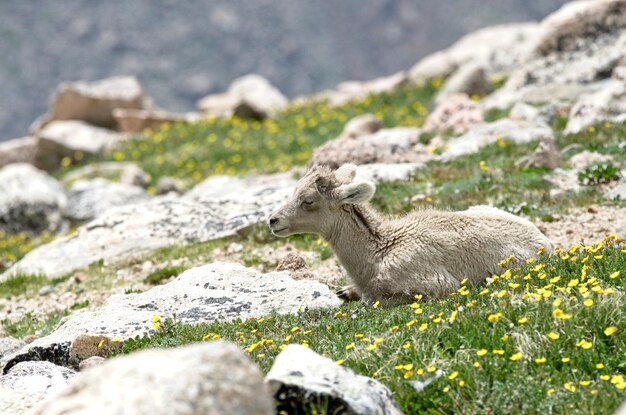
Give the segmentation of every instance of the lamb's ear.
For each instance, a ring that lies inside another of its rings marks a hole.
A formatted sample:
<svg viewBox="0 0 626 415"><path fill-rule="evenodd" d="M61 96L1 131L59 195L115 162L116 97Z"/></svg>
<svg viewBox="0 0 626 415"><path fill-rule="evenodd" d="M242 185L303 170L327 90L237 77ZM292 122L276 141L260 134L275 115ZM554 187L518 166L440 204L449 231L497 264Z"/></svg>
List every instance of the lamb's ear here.
<svg viewBox="0 0 626 415"><path fill-rule="evenodd" d="M343 184L351 183L354 178L356 174L357 169L356 165L352 164L344 164L338 168L334 173L335 176L338 181Z"/></svg>
<svg viewBox="0 0 626 415"><path fill-rule="evenodd" d="M333 199L337 202L343 204L356 204L368 202L373 197L376 188L374 184L370 182L360 182L358 183L352 183L339 186L333 192Z"/></svg>

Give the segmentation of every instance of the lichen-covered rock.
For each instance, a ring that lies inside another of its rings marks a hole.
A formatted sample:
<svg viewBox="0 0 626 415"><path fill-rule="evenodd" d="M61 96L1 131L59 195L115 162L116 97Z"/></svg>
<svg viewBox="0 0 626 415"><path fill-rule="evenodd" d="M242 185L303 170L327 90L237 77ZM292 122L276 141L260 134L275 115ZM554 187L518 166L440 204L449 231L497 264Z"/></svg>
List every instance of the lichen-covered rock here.
<svg viewBox="0 0 626 415"><path fill-rule="evenodd" d="M5 358L6 369L23 360L49 360L57 363L76 365L91 355L100 355L103 347L114 348L126 339L154 333L152 317L157 314L163 319L175 316L177 322L193 324L217 321L226 321L238 318L261 317L273 312L292 313L301 308L336 307L341 302L327 286L316 281L292 279L287 272L276 272L264 274L238 264L218 262L188 270L171 282L138 294L123 294L109 297L101 307L94 310L79 310L64 320L50 335L38 339L12 355Z"/></svg>
<svg viewBox="0 0 626 415"><path fill-rule="evenodd" d="M8 165L0 170L0 220L0 229L10 233L15 233L25 231L31 231L37 233L44 231L56 231L62 225L62 212L66 205L67 198L62 186L53 178L29 164L21 163Z"/></svg>
<svg viewBox="0 0 626 415"><path fill-rule="evenodd" d="M327 165L334 169L346 163L353 163L358 165L376 163L393 163L424 162L430 159L430 155L418 145L421 130L417 128L394 128L380 130L375 133L352 139L339 138L326 142L315 150L308 165Z"/></svg>
<svg viewBox="0 0 626 415"><path fill-rule="evenodd" d="M82 81L61 84L52 99L51 106L48 113L35 123L32 129L37 130L43 127L48 123L58 120L81 120L93 125L109 128L115 128L115 120L113 116L113 110L117 108L128 108L141 109L149 106L144 97L142 87L135 77L113 77L89 83Z"/></svg>
<svg viewBox="0 0 626 415"><path fill-rule="evenodd" d="M185 415L218 415L227 414L250 415L269 415L274 413L274 405L267 387L264 383L261 372L237 346L224 342L202 343L173 349L147 350L109 360L101 365L79 374L68 387L37 408L32 414L43 415L99 414L108 413L118 414Z"/></svg>
<svg viewBox="0 0 626 415"><path fill-rule="evenodd" d="M387 182L408 181L417 171L426 167L426 163L418 162L416 163L391 163L393 164L378 163L368 164L359 166L355 180L372 182L376 184Z"/></svg>
<svg viewBox="0 0 626 415"><path fill-rule="evenodd" d="M488 78L487 70L484 64L477 61L473 61L462 66L456 71L446 80L435 98L435 102L440 103L449 95L462 93L463 94L482 96L486 95L493 91L493 86Z"/></svg>
<svg viewBox="0 0 626 415"><path fill-rule="evenodd" d="M202 112L217 116L237 115L242 118L262 119L267 117L286 106L288 102L287 98L276 88L270 84L268 80L259 75L253 74L249 74L233 81L227 92L220 94L210 95L202 99L198 103L198 109Z"/></svg>
<svg viewBox="0 0 626 415"><path fill-rule="evenodd" d="M418 84L433 78L444 78L450 75L463 65L472 62L482 62L486 67L488 75L508 72L516 66L527 52L527 49L538 33L538 23L519 23L488 27L469 34L459 40L446 50L437 52L424 58L411 68L409 77Z"/></svg>
<svg viewBox="0 0 626 415"><path fill-rule="evenodd" d="M622 181L619 183L614 187L606 191L606 196L608 199L626 201L626 181Z"/></svg>
<svg viewBox="0 0 626 415"><path fill-rule="evenodd" d="M291 277L296 280L303 279L315 279L315 275L307 268L305 260L301 256L294 252L290 252L284 257L280 261L275 271L288 271Z"/></svg>
<svg viewBox="0 0 626 415"><path fill-rule="evenodd" d="M28 415L36 405L45 399L66 388L68 383L77 374L73 370L58 366L50 362L32 361L26 361L14 366L0 378L0 413L4 415Z"/></svg>
<svg viewBox="0 0 626 415"><path fill-rule="evenodd" d="M518 101L533 102L543 102L556 99L566 99L573 100L584 94L596 91L603 86L601 81L610 78L613 70L626 56L626 4L624 0L601 0L597 1L576 1L567 4L541 22L539 32L526 55L515 70L511 73L504 87L494 93L485 103L486 107L507 107Z"/></svg>
<svg viewBox="0 0 626 415"><path fill-rule="evenodd" d="M441 155L442 159L447 160L453 159L460 156L477 152L484 146L495 143L499 138L506 141L510 141L516 143L526 143L538 140L545 137L553 137L552 129L546 124L542 122L534 122L516 121L509 119L502 119L492 123L486 123L476 127L459 137L452 139L447 143L448 149Z"/></svg>
<svg viewBox="0 0 626 415"><path fill-rule="evenodd" d="M612 156L608 154L603 154L586 150L585 150L571 157L568 162L571 167L576 170L581 170L591 165L605 162L609 162L613 160Z"/></svg>
<svg viewBox="0 0 626 415"><path fill-rule="evenodd" d="M144 189L133 185L121 183L117 183L101 178L89 180L80 180L74 183L68 193L68 197L67 206L64 213L67 218L75 222L84 222L92 220L103 214L112 207L118 207L147 201L151 198Z"/></svg>
<svg viewBox="0 0 626 415"><path fill-rule="evenodd" d="M626 121L626 82L619 80L610 80L603 88L596 92L581 96L571 109L565 131L566 134L574 134L579 132L588 127L600 122L621 122Z"/></svg>
<svg viewBox="0 0 626 415"><path fill-rule="evenodd" d="M341 366L305 347L291 344L287 346L277 357L266 379L274 395L277 405L277 410L289 413L304 413L314 407L319 410L323 408L328 413L343 413L365 415L389 415L402 414L389 389L379 382L373 379L355 374L352 370Z"/></svg>
<svg viewBox="0 0 626 415"><path fill-rule="evenodd" d="M21 348L27 344L22 340L17 339L10 337L2 337L0 340L0 361L3 356L10 354Z"/></svg>
<svg viewBox="0 0 626 415"><path fill-rule="evenodd" d="M479 103L474 101L466 94L450 94L445 97L432 113L428 116L424 125L423 130L427 132L442 132L451 131L457 134L464 132L478 125L483 123L483 111Z"/></svg>
<svg viewBox="0 0 626 415"><path fill-rule="evenodd" d="M147 187L151 180L151 176L135 164L129 162L121 171L119 178L120 183L129 185L138 186L143 188Z"/></svg>
<svg viewBox="0 0 626 415"><path fill-rule="evenodd" d="M101 154L104 150L111 148L121 141L127 138L126 136L103 128L91 126L82 121L54 121L36 133L37 145L34 164L39 168L48 171L53 171L59 167L63 158L67 157L72 160L81 160L85 158Z"/></svg>
<svg viewBox="0 0 626 415"><path fill-rule="evenodd" d="M26 163L33 164L36 148L36 140L32 137L25 137L8 140L4 142L0 142L0 168L1 168L9 164L18 163Z"/></svg>

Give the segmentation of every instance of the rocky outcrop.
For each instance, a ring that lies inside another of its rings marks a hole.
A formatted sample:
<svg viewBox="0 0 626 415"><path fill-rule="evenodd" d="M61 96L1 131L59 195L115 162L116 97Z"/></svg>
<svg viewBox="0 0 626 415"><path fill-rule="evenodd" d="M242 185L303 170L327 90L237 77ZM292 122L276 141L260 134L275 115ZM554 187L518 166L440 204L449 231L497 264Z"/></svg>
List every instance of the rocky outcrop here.
<svg viewBox="0 0 626 415"><path fill-rule="evenodd" d="M316 281L292 279L287 272L276 272L264 274L238 264L219 262L187 270L170 283L155 287L143 293L116 295L108 298L102 307L94 310L79 310L63 321L54 332L47 336L36 340L14 354L5 358L5 371L20 361L31 360L49 360L59 364L77 365L91 355L100 354L108 348L114 348L117 340L121 342L132 337L154 333L153 318L157 313L162 320L175 316L177 322L193 324L217 321L226 321L238 318L261 317L272 312L292 313L301 308L331 307L338 306L340 302L327 286ZM105 347L98 347L101 341L106 341Z"/></svg>
<svg viewBox="0 0 626 415"><path fill-rule="evenodd" d="M457 41L448 49L434 53L419 61L410 71L409 75L412 80L419 84L433 78L445 78L451 75L459 68L471 62L478 62L485 66L488 76L500 73L507 73L515 67L526 53L527 49L538 33L538 25L534 23L520 23L485 28L469 34Z"/></svg>
<svg viewBox="0 0 626 415"><path fill-rule="evenodd" d="M130 162L97 162L85 165L69 172L61 178L61 182L66 186L70 186L75 182L79 180L87 180L97 178L106 178L112 180L118 180L123 183L132 184L139 186L144 187L150 179L149 175L135 164Z"/></svg>
<svg viewBox="0 0 626 415"><path fill-rule="evenodd" d="M389 389L376 380L355 374L352 370L341 366L305 347L293 344L287 346L278 356L266 377L266 381L274 394L278 412L283 411L287 413L304 413L312 408L320 410L324 409L325 413L373 414L388 415L402 414Z"/></svg>
<svg viewBox="0 0 626 415"><path fill-rule="evenodd" d="M176 114L159 110L137 109L126 109L118 108L113 111L113 115L116 125L118 131L126 133L141 133L146 130L158 131L164 124L179 123L185 123L197 121L201 120L201 115L196 113Z"/></svg>
<svg viewBox="0 0 626 415"><path fill-rule="evenodd" d="M32 128L36 131L53 121L62 120L80 120L93 125L113 129L116 125L113 115L113 110L117 108L125 108L140 109L149 107L144 97L142 88L137 79L133 77L114 77L89 83L82 81L61 84L52 98L48 113L38 120Z"/></svg>
<svg viewBox="0 0 626 415"><path fill-rule="evenodd" d="M614 187L606 191L606 196L608 199L626 201L626 181L623 180Z"/></svg>
<svg viewBox="0 0 626 415"><path fill-rule="evenodd" d="M573 169L577 170L581 170L591 165L605 162L609 162L613 160L613 156L585 150L571 157L568 162Z"/></svg>
<svg viewBox="0 0 626 415"><path fill-rule="evenodd" d="M44 231L54 232L62 226L62 213L66 205L67 199L64 191L60 184L53 178L29 164L18 163L8 165L0 170L0 222L0 229L10 233L29 231L37 233Z"/></svg>
<svg viewBox="0 0 626 415"><path fill-rule="evenodd" d="M114 413L169 415L210 414L269 415L274 413L274 405L267 387L264 383L261 372L236 345L218 341L191 345L175 349L147 350L110 360L77 376L70 386L36 409L33 414L44 415Z"/></svg>
<svg viewBox="0 0 626 415"><path fill-rule="evenodd" d="M250 74L233 81L226 92L221 94L210 95L202 99L198 103L198 109L202 112L216 116L223 116L236 115L242 118L262 119L267 117L286 106L288 102L287 98L276 88L270 84L268 80L259 75L254 74Z"/></svg>
<svg viewBox="0 0 626 415"><path fill-rule="evenodd" d="M466 94L453 94L446 96L443 100L428 116L424 125L423 130L427 132L444 132L451 131L456 134L464 132L478 125L483 123L483 112L480 104L474 101Z"/></svg>
<svg viewBox="0 0 626 415"><path fill-rule="evenodd" d="M574 100L584 94L596 91L603 86L601 81L611 78L612 70L626 58L626 3L622 0L601 0L597 1L578 1L567 4L541 22L538 36L534 39L530 48L516 70L512 71L508 80L503 88L495 93L484 103L488 107L507 107L518 101L537 102L558 99Z"/></svg>
<svg viewBox="0 0 626 415"><path fill-rule="evenodd" d="M98 155L108 149L113 147L127 136L105 129L89 125L81 121L56 121L50 123L36 134L37 142L37 147L34 164L39 168L48 171L56 170L61 164L61 160L66 157L73 161Z"/></svg>
<svg viewBox="0 0 626 415"><path fill-rule="evenodd" d="M535 150L530 156L525 165L526 168L543 168L553 170L561 166L561 155L559 150L553 137L548 137L541 140Z"/></svg>
<svg viewBox="0 0 626 415"><path fill-rule="evenodd" d="M3 142L0 142L0 168L1 168L9 164L18 163L26 163L33 164L36 148L36 140L32 137L28 136L28 137L17 138Z"/></svg>
<svg viewBox="0 0 626 415"><path fill-rule="evenodd" d="M461 136L450 140L447 145L448 149L442 154L442 160L449 160L467 154L475 153L485 146L496 142L498 138L516 143L526 143L553 136L552 129L546 124L542 122L534 122L516 121L509 119L502 119L492 123L487 123L474 128Z"/></svg>
<svg viewBox="0 0 626 415"><path fill-rule="evenodd" d="M489 80L487 70L484 64L480 62L471 62L462 66L447 79L435 97L435 102L440 103L448 96L452 94L466 94L470 96L485 96L493 91L493 86Z"/></svg>
<svg viewBox="0 0 626 415"><path fill-rule="evenodd" d="M28 361L17 364L0 378L0 413L7 415L29 415L38 403L66 388L69 382L76 374L73 370L58 366L50 362L34 361Z"/></svg>
<svg viewBox="0 0 626 415"><path fill-rule="evenodd" d="M584 129L598 123L606 121L613 122L621 122L626 121L626 81L620 80L610 80L601 89L593 93L581 96L571 109L566 128L564 132L568 134L578 133Z"/></svg>
<svg viewBox="0 0 626 415"><path fill-rule="evenodd" d="M375 133L352 139L339 138L326 142L315 150L309 163L310 166L315 164L326 165L335 168L345 163L363 164L378 163L393 163L424 162L430 158L426 151L418 145L421 130L416 128L394 128L380 130Z"/></svg>
<svg viewBox="0 0 626 415"><path fill-rule="evenodd" d="M2 337L0 340L0 360L5 356L10 354L16 351L26 345L25 341L20 340L10 337Z"/></svg>
<svg viewBox="0 0 626 415"><path fill-rule="evenodd" d="M111 208L144 202L151 198L143 188L128 184L111 182L105 179L99 178L90 180L80 180L74 183L68 193L68 200L67 207L64 213L67 218L74 222L80 223L92 220L103 214Z"/></svg>

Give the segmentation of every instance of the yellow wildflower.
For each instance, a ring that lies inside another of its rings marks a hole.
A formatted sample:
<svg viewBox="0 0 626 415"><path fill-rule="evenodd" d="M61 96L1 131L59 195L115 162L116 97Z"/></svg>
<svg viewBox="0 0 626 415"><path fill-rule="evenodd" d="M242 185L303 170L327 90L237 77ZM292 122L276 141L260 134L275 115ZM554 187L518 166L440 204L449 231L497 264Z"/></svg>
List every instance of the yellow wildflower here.
<svg viewBox="0 0 626 415"><path fill-rule="evenodd" d="M618 331L617 327L611 326L606 328L605 327L604 333L606 336L610 336L614 334L614 333Z"/></svg>

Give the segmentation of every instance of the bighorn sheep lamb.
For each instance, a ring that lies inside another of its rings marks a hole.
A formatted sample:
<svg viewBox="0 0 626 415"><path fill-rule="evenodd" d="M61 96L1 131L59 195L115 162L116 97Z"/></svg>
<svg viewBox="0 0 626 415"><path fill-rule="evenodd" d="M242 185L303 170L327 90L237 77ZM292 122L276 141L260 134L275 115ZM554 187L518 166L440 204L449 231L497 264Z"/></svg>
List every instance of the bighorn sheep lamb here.
<svg viewBox="0 0 626 415"><path fill-rule="evenodd" d="M475 206L465 211L453 212L430 210L420 210L396 219L385 219L367 204L375 192L375 185L369 182L354 182L357 166L346 164L334 171L324 166L315 166L299 181L290 200L269 217L269 225L273 234L280 237L301 233L315 233L321 235L331 246L354 284L338 291L339 298L350 300L362 299L369 302L378 300L386 304L409 302L418 294L434 298L459 290L461 280L468 278L468 285L477 285L491 275L500 273L499 261L512 255L518 263L535 255L541 247L547 252L552 252L552 243L529 221L489 206Z"/></svg>

